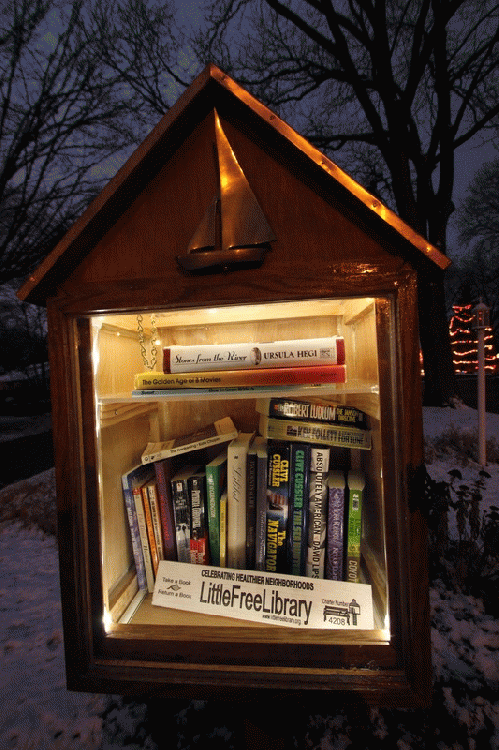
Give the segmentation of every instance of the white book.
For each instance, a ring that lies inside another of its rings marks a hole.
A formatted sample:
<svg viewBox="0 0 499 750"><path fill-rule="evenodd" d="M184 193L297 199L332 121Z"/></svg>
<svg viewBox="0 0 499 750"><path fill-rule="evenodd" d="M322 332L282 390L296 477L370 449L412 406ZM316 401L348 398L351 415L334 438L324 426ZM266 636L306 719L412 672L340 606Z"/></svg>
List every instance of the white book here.
<svg viewBox="0 0 499 750"><path fill-rule="evenodd" d="M165 373L184 373L188 372L245 369L256 369L345 364L345 350L343 337L334 335L329 337L280 341L260 343L255 342L183 346L179 345L163 348L163 369Z"/></svg>
<svg viewBox="0 0 499 750"><path fill-rule="evenodd" d="M227 566L233 568L246 569L246 500L247 460L249 447L254 437L254 433L241 433L229 443L227 465Z"/></svg>

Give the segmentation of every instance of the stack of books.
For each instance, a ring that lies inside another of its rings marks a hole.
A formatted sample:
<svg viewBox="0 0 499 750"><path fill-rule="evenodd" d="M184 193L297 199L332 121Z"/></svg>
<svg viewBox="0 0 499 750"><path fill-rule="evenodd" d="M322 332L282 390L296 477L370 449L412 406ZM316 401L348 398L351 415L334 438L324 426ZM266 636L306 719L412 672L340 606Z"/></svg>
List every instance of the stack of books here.
<svg viewBox="0 0 499 750"><path fill-rule="evenodd" d="M142 373L135 376L133 395L151 395L151 392L173 389L231 389L238 388L251 389L303 385L316 385L346 382L345 350L343 336L333 336L325 338L305 339L267 343L244 343L190 346L171 346L163 349L163 372Z"/></svg>
<svg viewBox="0 0 499 750"><path fill-rule="evenodd" d="M283 398L256 398L255 405L259 421L259 432L240 432L228 416L197 433L161 443L150 443L145 447L141 465L126 473L122 479L139 587L152 591L159 560L163 559L233 568L360 582L360 544L364 481L361 472L351 470L350 450L370 450L371 437L366 414L356 408L314 399Z"/></svg>

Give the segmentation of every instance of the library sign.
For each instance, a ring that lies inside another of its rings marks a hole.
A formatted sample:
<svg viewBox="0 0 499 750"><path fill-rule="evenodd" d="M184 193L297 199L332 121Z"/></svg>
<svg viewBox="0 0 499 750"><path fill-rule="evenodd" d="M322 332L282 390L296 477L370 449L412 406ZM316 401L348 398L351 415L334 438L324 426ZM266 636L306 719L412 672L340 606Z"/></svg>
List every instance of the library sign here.
<svg viewBox="0 0 499 750"><path fill-rule="evenodd" d="M370 585L354 584L282 574L271 574L264 572L230 569L166 561L160 561L152 602L154 605L207 614L221 615L268 624L283 625L297 628L373 629L372 593Z"/></svg>

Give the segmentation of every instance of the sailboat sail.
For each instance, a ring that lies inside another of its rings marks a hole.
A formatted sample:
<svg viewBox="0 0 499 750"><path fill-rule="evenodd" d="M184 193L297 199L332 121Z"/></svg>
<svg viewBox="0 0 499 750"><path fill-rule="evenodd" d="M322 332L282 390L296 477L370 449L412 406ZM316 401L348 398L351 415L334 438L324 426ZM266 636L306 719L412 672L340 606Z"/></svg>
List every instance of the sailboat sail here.
<svg viewBox="0 0 499 750"><path fill-rule="evenodd" d="M177 257L178 264L185 270L197 270L217 266L228 267L232 264L251 263L261 262L270 248L269 243L276 238L239 164L232 148L222 128L217 112L215 110L215 159L218 176L219 190L208 207L189 244L187 255Z"/></svg>

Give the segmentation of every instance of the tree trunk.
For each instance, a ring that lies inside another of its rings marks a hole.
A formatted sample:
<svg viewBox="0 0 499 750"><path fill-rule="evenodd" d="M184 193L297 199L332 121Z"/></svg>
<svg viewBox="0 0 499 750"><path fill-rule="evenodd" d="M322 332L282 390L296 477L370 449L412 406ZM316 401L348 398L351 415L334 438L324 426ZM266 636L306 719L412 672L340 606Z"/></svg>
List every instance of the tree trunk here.
<svg viewBox="0 0 499 750"><path fill-rule="evenodd" d="M423 353L425 376L424 405L441 406L447 403L455 394L455 386L453 360L445 304L443 272L439 270L433 270L420 275L418 288L419 300L420 340Z"/></svg>

